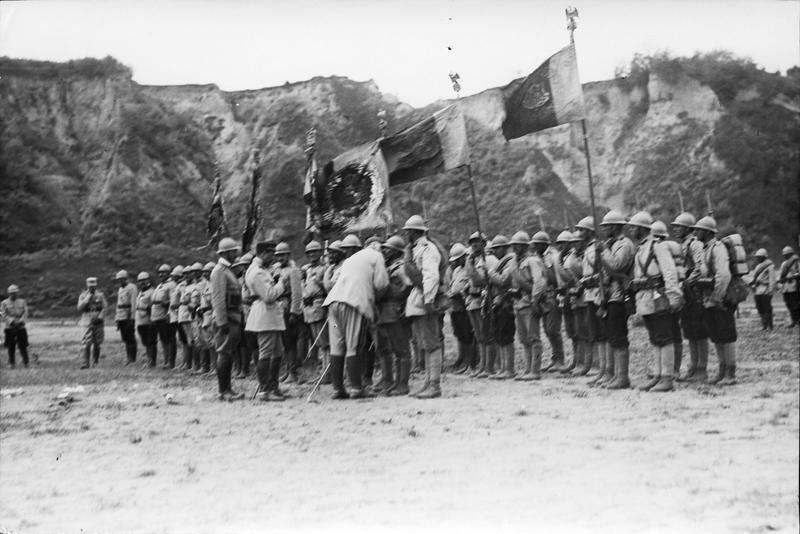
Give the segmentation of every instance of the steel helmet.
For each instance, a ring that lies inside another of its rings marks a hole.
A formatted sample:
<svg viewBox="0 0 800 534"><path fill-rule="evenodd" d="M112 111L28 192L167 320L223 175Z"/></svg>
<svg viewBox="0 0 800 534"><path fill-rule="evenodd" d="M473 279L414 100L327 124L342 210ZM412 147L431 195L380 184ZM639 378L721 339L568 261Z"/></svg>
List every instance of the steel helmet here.
<svg viewBox="0 0 800 534"><path fill-rule="evenodd" d="M476 232L472 233L469 238L468 241L470 243L481 240L486 241L486 237L485 234L480 233L476 231Z"/></svg>
<svg viewBox="0 0 800 534"><path fill-rule="evenodd" d="M507 237L501 234L497 234L490 244L487 248L497 248L507 246L509 245L509 241Z"/></svg>
<svg viewBox="0 0 800 534"><path fill-rule="evenodd" d="M767 258L768 256L766 249L762 248L760 248L754 253L754 257L756 257Z"/></svg>
<svg viewBox="0 0 800 534"><path fill-rule="evenodd" d="M492 240L487 240L485 244L485 248L487 251L491 251L493 243L492 244Z"/></svg>
<svg viewBox="0 0 800 534"><path fill-rule="evenodd" d="M305 250L306 253L321 251L322 251L322 247L320 243L318 241L312 240L306 245Z"/></svg>
<svg viewBox="0 0 800 534"><path fill-rule="evenodd" d="M184 267L183 272L184 274L188 274L197 270L195 267L195 264L188 264L188 265Z"/></svg>
<svg viewBox="0 0 800 534"><path fill-rule="evenodd" d="M418 215L412 215L406 222L404 226L403 225L403 230L409 230L428 231L428 228L422 216Z"/></svg>
<svg viewBox="0 0 800 534"><path fill-rule="evenodd" d="M406 245L405 241L402 237L397 235L393 235L386 240L381 246L385 248L389 248L401 252L403 251Z"/></svg>
<svg viewBox="0 0 800 534"><path fill-rule="evenodd" d="M339 240L335 240L328 245L328 250L330 250L338 252L343 252L342 247L341 249L342 242Z"/></svg>
<svg viewBox="0 0 800 534"><path fill-rule="evenodd" d="M578 234L576 231L575 233L571 233L572 239L571 237L570 242L576 243L577 242L582 242L583 240Z"/></svg>
<svg viewBox="0 0 800 534"><path fill-rule="evenodd" d="M229 237L224 237L219 241L217 253L220 254L226 252L237 251L241 248L239 244L233 239Z"/></svg>
<svg viewBox="0 0 800 534"><path fill-rule="evenodd" d="M536 232L533 237L531 241L532 244L545 244L549 245L551 242L550 236L544 231L540 231Z"/></svg>
<svg viewBox="0 0 800 534"><path fill-rule="evenodd" d="M667 229L666 224L661 221L654 221L651 226L651 232L650 230L651 235L658 237L664 237L664 238L668 237L668 233Z"/></svg>
<svg viewBox="0 0 800 534"><path fill-rule="evenodd" d="M169 275L174 276L182 276L184 272L184 270L182 266L178 265L179 266L174 267Z"/></svg>
<svg viewBox="0 0 800 534"><path fill-rule="evenodd" d="M612 209L604 216L600 226L607 225L623 225L627 222L625 217L622 213L617 210Z"/></svg>
<svg viewBox="0 0 800 534"><path fill-rule="evenodd" d="M214 269L215 263L210 261L203 266L202 271L205 272L210 272Z"/></svg>
<svg viewBox="0 0 800 534"><path fill-rule="evenodd" d="M361 248L362 244L360 240L356 235L352 234L348 234L341 242L341 249L348 248Z"/></svg>
<svg viewBox="0 0 800 534"><path fill-rule="evenodd" d="M508 244L515 245L528 245L530 241L530 237L528 233L524 231L519 231L513 234Z"/></svg>
<svg viewBox="0 0 800 534"><path fill-rule="evenodd" d="M653 223L652 216L648 212L644 211L639 211L633 215L630 219L627 224L633 226L650 229Z"/></svg>
<svg viewBox="0 0 800 534"><path fill-rule="evenodd" d="M449 261L453 262L459 259L464 256L467 252L466 246L460 243L456 243L451 246L449 254Z"/></svg>
<svg viewBox="0 0 800 534"><path fill-rule="evenodd" d="M146 281L150 280L150 276L148 272L140 272L137 276L137 281Z"/></svg>
<svg viewBox="0 0 800 534"><path fill-rule="evenodd" d="M290 254L290 248L287 242L280 242L276 245L275 250L275 255L286 255Z"/></svg>
<svg viewBox="0 0 800 534"><path fill-rule="evenodd" d="M117 280L127 279L128 278L128 274L126 270L120 270L120 271L116 273L115 278Z"/></svg>
<svg viewBox="0 0 800 534"><path fill-rule="evenodd" d="M86 286L89 287L95 287L99 284L96 277L88 277L86 280Z"/></svg>
<svg viewBox="0 0 800 534"><path fill-rule="evenodd" d="M254 256L250 253L245 253L237 259L233 265L234 266L245 266L249 265L252 261Z"/></svg>
<svg viewBox="0 0 800 534"><path fill-rule="evenodd" d="M706 230L716 234L717 230L717 224L714 218L710 216L705 216L698 221L692 228L702 230Z"/></svg>
<svg viewBox="0 0 800 534"><path fill-rule="evenodd" d="M171 272L172 269L171 269L170 265L166 264L162 264L162 265L158 267L157 271L158 273L167 272L167 273Z"/></svg>
<svg viewBox="0 0 800 534"><path fill-rule="evenodd" d="M571 242L573 237L572 233L566 230L559 233L556 240L557 243L562 243Z"/></svg>
<svg viewBox="0 0 800 534"><path fill-rule="evenodd" d="M189 267L191 267L191 271L193 271L197 272L202 271L203 267L203 264L199 262L195 262Z"/></svg>
<svg viewBox="0 0 800 534"><path fill-rule="evenodd" d="M683 212L678 215L671 224L675 226L691 227L695 225L696 221L695 217L691 213Z"/></svg>
<svg viewBox="0 0 800 534"><path fill-rule="evenodd" d="M381 238L377 236L373 235L368 238L365 243L365 247L370 247L374 244L376 243L380 246L382 242Z"/></svg>
<svg viewBox="0 0 800 534"><path fill-rule="evenodd" d="M575 226L576 229L583 229L594 232L595 228L594 220L590 215L581 219Z"/></svg>
<svg viewBox="0 0 800 534"><path fill-rule="evenodd" d="M19 292L19 288L17 285L13 284L7 287L7 293L11 294L12 293L17 293Z"/></svg>
<svg viewBox="0 0 800 534"><path fill-rule="evenodd" d="M791 246L784 246L782 250L782 255L790 255L794 254L794 251Z"/></svg>

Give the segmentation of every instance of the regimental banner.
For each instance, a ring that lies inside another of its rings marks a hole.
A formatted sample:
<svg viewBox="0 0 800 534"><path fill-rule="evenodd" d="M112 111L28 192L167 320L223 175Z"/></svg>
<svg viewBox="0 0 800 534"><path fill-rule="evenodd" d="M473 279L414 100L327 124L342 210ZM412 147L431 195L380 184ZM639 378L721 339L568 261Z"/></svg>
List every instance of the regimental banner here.
<svg viewBox="0 0 800 534"><path fill-rule="evenodd" d="M330 230L342 232L349 232L386 227L391 221L391 213L388 180L388 170L377 140L352 149L338 156L326 164L322 171L325 196L324 209L319 215L321 226L320 230Z"/></svg>
<svg viewBox="0 0 800 534"><path fill-rule="evenodd" d="M393 186L414 181L429 176L441 173L468 164L470 156L463 114L458 106L454 104L436 113L431 117L416 124L396 134L381 140L381 148L389 173L389 184Z"/></svg>
<svg viewBox="0 0 800 534"><path fill-rule="evenodd" d="M582 89L579 79L574 45L569 45L552 56L526 78L512 82L502 90L504 99L506 117L502 125L502 132L507 141L527 134L585 118L585 110Z"/></svg>

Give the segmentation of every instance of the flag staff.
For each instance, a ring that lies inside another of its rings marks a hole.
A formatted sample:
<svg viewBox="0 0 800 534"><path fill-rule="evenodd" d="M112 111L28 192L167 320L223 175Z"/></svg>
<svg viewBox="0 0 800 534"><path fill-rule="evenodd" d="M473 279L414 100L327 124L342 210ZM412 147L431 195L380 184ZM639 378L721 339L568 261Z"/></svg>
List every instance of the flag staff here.
<svg viewBox="0 0 800 534"><path fill-rule="evenodd" d="M582 133L587 169L591 210L595 231L597 231L598 220L597 215L591 166L590 155L586 123L585 119L581 119ZM567 27L570 37L570 43L574 48L574 32L577 27L577 19L579 16L577 8L572 6L568 6L565 13L568 23ZM602 301L605 299L605 291L602 276L599 276L599 288ZM599 271L599 253L595 250L596 265L594 270Z"/></svg>
<svg viewBox="0 0 800 534"><path fill-rule="evenodd" d="M685 212L685 208L684 201L682 193L679 188L678 193L679 203L680 209L682 213Z"/></svg>
<svg viewBox="0 0 800 534"><path fill-rule="evenodd" d="M483 235L478 208L473 177L471 167L471 163L467 163L467 175L470 188L472 204L476 221L477 230L480 237ZM461 87L459 82L460 78L459 74L455 72L451 72L449 75L454 91L456 94L457 100L460 100L460 93Z"/></svg>

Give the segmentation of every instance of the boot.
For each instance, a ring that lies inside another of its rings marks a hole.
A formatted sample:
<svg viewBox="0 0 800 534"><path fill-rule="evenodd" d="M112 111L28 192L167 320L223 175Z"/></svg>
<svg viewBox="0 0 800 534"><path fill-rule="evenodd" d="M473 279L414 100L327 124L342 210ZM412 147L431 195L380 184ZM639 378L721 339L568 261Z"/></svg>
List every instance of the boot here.
<svg viewBox="0 0 800 534"><path fill-rule="evenodd" d="M577 343L573 338L572 343L572 357L569 365L563 366L557 369L560 374L568 374L572 372L576 367L578 363L578 358L579 356L577 347L579 347Z"/></svg>
<svg viewBox="0 0 800 534"><path fill-rule="evenodd" d="M321 360L322 368L322 372L326 373L322 377L320 384L325 385L331 384L330 364L331 362L329 354L327 350L320 349L318 353ZM324 371L327 369L327 372Z"/></svg>
<svg viewBox="0 0 800 534"><path fill-rule="evenodd" d="M329 373L333 387L334 392L332 397L334 400L350 398L344 387L344 376L345 356L338 356L330 355L331 363Z"/></svg>
<svg viewBox="0 0 800 534"><path fill-rule="evenodd" d="M718 384L726 375L726 362L725 349L723 344L715 344L716 349L719 361L719 369L717 374L713 378L709 378L706 382L707 384L714 385Z"/></svg>
<svg viewBox="0 0 800 534"><path fill-rule="evenodd" d="M533 350L532 346L524 346L525 356L525 370L523 374L515 376L515 380L520 381L528 381L533 380L532 370Z"/></svg>
<svg viewBox="0 0 800 534"><path fill-rule="evenodd" d="M269 392L276 397L285 398L289 395L279 388L279 383L278 379L280 375L280 370L282 362L282 358L278 357L274 357L270 359L270 377Z"/></svg>
<svg viewBox="0 0 800 534"><path fill-rule="evenodd" d="M437 349L429 353L426 368L429 368L429 387L416 395L417 398L422 399L431 399L441 397L440 380L443 354L441 349Z"/></svg>
<svg viewBox="0 0 800 534"><path fill-rule="evenodd" d="M207 374L212 372L212 360L211 349L204 349L202 356L202 371Z"/></svg>
<svg viewBox="0 0 800 534"><path fill-rule="evenodd" d="M638 387L638 391L650 391L654 387L660 382L661 378L660 376L654 376L643 384Z"/></svg>
<svg viewBox="0 0 800 534"><path fill-rule="evenodd" d="M674 344L670 344L659 348L659 358L661 379L654 387L649 390L652 392L665 392L673 390L673 376L675 356L675 351Z"/></svg>
<svg viewBox="0 0 800 534"><path fill-rule="evenodd" d="M598 374L591 380L587 382L587 385L591 387L600 385L605 375L607 366L606 356L605 351L600 348L600 343L592 343L590 346L590 352L597 355L599 367Z"/></svg>
<svg viewBox="0 0 800 534"><path fill-rule="evenodd" d="M379 356L379 363L381 370L381 379L373 389L374 393L379 394L394 386L394 381L392 369L392 353L387 351L383 351Z"/></svg>
<svg viewBox="0 0 800 534"><path fill-rule="evenodd" d="M663 376L656 385L649 389L650 392L668 392L673 390L673 376Z"/></svg>
<svg viewBox="0 0 800 534"><path fill-rule="evenodd" d="M99 361L101 354L101 346L98 344L92 346L93 352L93 363L95 366L99 365Z"/></svg>
<svg viewBox="0 0 800 534"><path fill-rule="evenodd" d="M29 359L28 355L27 348L19 347L19 349L22 361L24 367L27 368L29 364Z"/></svg>
<svg viewBox="0 0 800 534"><path fill-rule="evenodd" d="M362 380L363 368L359 359L361 358L357 355L352 357L345 357L345 363L346 369L351 389L348 393L350 397L355 399L364 398L368 396L362 384Z"/></svg>
<svg viewBox="0 0 800 534"><path fill-rule="evenodd" d="M542 371L542 358L543 350L541 344L533 345L532 367L531 372L532 380L540 380Z"/></svg>
<svg viewBox="0 0 800 534"><path fill-rule="evenodd" d="M697 346L697 353L698 361L696 370L691 380L693 382L704 382L707 378L707 367L709 351L709 340L707 339L702 339L695 342Z"/></svg>
<svg viewBox="0 0 800 534"><path fill-rule="evenodd" d="M428 364L429 362L427 361L429 356L428 353L424 353L425 364L425 378L423 384L420 389L419 389L411 393L410 392L410 396L415 397L425 392L430 386L430 367Z"/></svg>
<svg viewBox="0 0 800 534"><path fill-rule="evenodd" d="M489 378L500 380L512 379L515 377L514 366L514 357L515 357L513 344L498 347L498 354L503 364L504 370L501 372Z"/></svg>
<svg viewBox="0 0 800 534"><path fill-rule="evenodd" d="M594 354L590 343L582 341L578 341L578 346L579 350L578 353L582 358L582 365L576 369L575 376L584 376L588 374L592 367Z"/></svg>
<svg viewBox="0 0 800 534"><path fill-rule="evenodd" d="M409 394L409 388L408 383L410 374L411 364L410 359L397 359L397 380L396 385L390 392L391 396L403 396Z"/></svg>
<svg viewBox="0 0 800 534"><path fill-rule="evenodd" d="M681 366L683 355L683 344L675 342L673 346L675 364L674 362L673 376L677 379L680 375Z"/></svg>
<svg viewBox="0 0 800 534"><path fill-rule="evenodd" d="M79 369L88 369L90 366L90 355L91 345L87 344L82 350L82 363Z"/></svg>
<svg viewBox="0 0 800 534"><path fill-rule="evenodd" d="M605 388L614 381L615 377L616 363L614 356L614 352L607 343L601 343L601 350L605 353L606 369L601 382L596 385L598 385Z"/></svg>
<svg viewBox="0 0 800 534"><path fill-rule="evenodd" d="M487 378L494 375L495 373L494 365L497 352L496 349L497 349L496 345L492 344L486 346L486 359L484 369L481 373L477 375L477 378Z"/></svg>
<svg viewBox="0 0 800 534"><path fill-rule="evenodd" d="M126 365L129 365L135 363L136 359L137 345L132 343L125 345L126 349Z"/></svg>
<svg viewBox="0 0 800 534"><path fill-rule="evenodd" d="M734 385L736 382L735 372L736 374L735 349L735 343L727 343L725 346L726 368L726 375L719 383L720 386Z"/></svg>
<svg viewBox="0 0 800 534"><path fill-rule="evenodd" d="M150 368L155 368L157 364L157 345L150 345L145 348L148 361L147 365Z"/></svg>
<svg viewBox="0 0 800 534"><path fill-rule="evenodd" d="M469 374L470 378L478 378L483 372L485 368L486 360L486 355L487 349L486 345L481 344L477 344L478 363L474 371Z"/></svg>
<svg viewBox="0 0 800 534"><path fill-rule="evenodd" d="M698 364L698 351L697 342L693 340L689 340L690 365L687 371L684 375L680 376L676 373L676 380L680 382L692 380L697 370Z"/></svg>
<svg viewBox="0 0 800 534"><path fill-rule="evenodd" d="M457 374L461 370L462 370L465 363L465 343L457 339L457 351L458 355L456 361L448 367L448 371Z"/></svg>
<svg viewBox="0 0 800 534"><path fill-rule="evenodd" d="M629 368L629 348L613 349L613 355L616 367L616 377L612 382L607 385L608 389L616 390L621 389L626 389L630 387Z"/></svg>

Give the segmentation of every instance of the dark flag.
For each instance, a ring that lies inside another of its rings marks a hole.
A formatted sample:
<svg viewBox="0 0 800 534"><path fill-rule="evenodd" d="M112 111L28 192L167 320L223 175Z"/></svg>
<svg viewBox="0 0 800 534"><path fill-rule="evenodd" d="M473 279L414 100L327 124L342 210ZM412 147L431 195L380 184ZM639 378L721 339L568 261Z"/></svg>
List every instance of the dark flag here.
<svg viewBox="0 0 800 534"><path fill-rule="evenodd" d="M527 134L585 118L583 95L578 73L574 45L569 45L552 56L525 79L515 80L502 89L505 111L505 118L502 124L503 135L508 140L520 137Z"/></svg>
<svg viewBox="0 0 800 534"><path fill-rule="evenodd" d="M220 190L221 186L219 175L215 177L214 192L211 206L207 218L207 235L210 239L210 242L217 238L223 230L227 232L227 227L222 203Z"/></svg>
<svg viewBox="0 0 800 534"><path fill-rule="evenodd" d="M245 226L242 236L242 253L249 251L251 245L258 229L260 220L260 203L258 199L258 194L260 182L260 158L258 152L254 153L255 166L252 174L251 193L248 208L248 212Z"/></svg>
<svg viewBox="0 0 800 534"><path fill-rule="evenodd" d="M458 106L454 104L434 114L433 116L380 141L381 148L389 173L389 185L393 186L414 181L432 175L456 168L469 163L469 151L463 114Z"/></svg>

